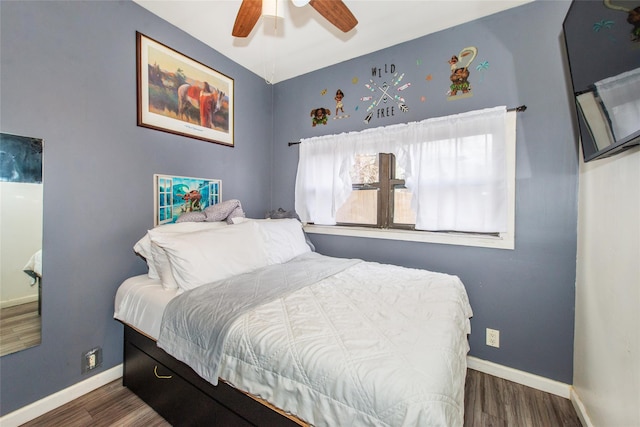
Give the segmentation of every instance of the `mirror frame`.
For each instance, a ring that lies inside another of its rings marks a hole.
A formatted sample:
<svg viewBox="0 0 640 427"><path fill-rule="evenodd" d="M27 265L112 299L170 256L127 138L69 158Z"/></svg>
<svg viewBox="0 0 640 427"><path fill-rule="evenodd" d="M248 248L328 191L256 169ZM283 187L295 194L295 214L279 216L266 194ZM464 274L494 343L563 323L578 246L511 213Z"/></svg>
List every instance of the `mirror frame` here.
<svg viewBox="0 0 640 427"><path fill-rule="evenodd" d="M563 23L563 31L566 51L571 77L571 83L573 92L583 154L585 162L614 155L640 144L640 130L620 140L614 141L600 149L579 106L578 96L593 89L595 82L627 72L640 66L640 38L634 40L633 35L636 28L628 19L627 15L640 9L640 0L626 0L626 4L636 8L628 10L614 0L573 0ZM609 122L603 121L604 126L609 129Z"/></svg>
<svg viewBox="0 0 640 427"><path fill-rule="evenodd" d="M2 188L0 192L0 213L2 233L0 244L0 250L12 252L1 257L9 263L2 265L3 274L0 278L0 285L7 286L6 280L17 281L16 287L10 290L5 289L0 302L0 357L40 345L42 341L42 264L43 197L43 139L0 133L0 184ZM27 217L32 238L22 240L22 231L26 228L20 220ZM34 293L29 289L22 289L23 286L37 286L37 303L34 307ZM34 225L39 220L39 229ZM39 188L31 187L38 184ZM9 209L14 209L13 215ZM15 209L19 209L17 215Z"/></svg>

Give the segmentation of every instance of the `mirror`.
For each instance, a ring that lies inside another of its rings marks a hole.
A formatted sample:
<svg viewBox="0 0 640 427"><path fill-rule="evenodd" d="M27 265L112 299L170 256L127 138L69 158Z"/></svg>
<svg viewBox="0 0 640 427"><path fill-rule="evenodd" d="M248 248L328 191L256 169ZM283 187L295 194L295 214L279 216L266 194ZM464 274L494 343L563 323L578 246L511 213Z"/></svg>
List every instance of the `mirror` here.
<svg viewBox="0 0 640 427"><path fill-rule="evenodd" d="M42 172L43 143L42 139L0 133L0 356L19 351L40 344L41 340L42 234L43 193Z"/></svg>
<svg viewBox="0 0 640 427"><path fill-rule="evenodd" d="M619 153L640 143L640 59L640 0L574 0L568 12L563 25L566 48L577 109L580 134L585 161L606 157Z"/></svg>

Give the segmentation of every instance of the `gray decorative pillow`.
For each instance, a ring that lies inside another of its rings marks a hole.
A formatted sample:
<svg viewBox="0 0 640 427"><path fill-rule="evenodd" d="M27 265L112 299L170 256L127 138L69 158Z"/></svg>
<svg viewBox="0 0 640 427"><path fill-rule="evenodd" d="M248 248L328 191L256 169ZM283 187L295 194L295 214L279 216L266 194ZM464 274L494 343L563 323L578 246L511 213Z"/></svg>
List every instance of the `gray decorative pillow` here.
<svg viewBox="0 0 640 427"><path fill-rule="evenodd" d="M282 208L278 208L280 209L270 211L267 213L266 218L276 219L291 218L300 219L296 212L294 211L287 211Z"/></svg>
<svg viewBox="0 0 640 427"><path fill-rule="evenodd" d="M222 221L227 219L239 206L241 210L241 204L239 200L235 199L231 199L205 208L204 212L206 216L206 221L210 222L217 221Z"/></svg>
<svg viewBox="0 0 640 427"><path fill-rule="evenodd" d="M233 224L233 218L244 217L242 218L246 217L245 213L242 208L241 206L238 206L230 213L226 219L227 224Z"/></svg>
<svg viewBox="0 0 640 427"><path fill-rule="evenodd" d="M282 208L277 208L279 209L267 212L265 218L277 219L292 218L300 220L299 215L294 211L287 211ZM311 241L307 233L303 230L304 237L307 244L310 248L312 252L316 250L314 245Z"/></svg>
<svg viewBox="0 0 640 427"><path fill-rule="evenodd" d="M187 212L180 215L176 221L176 223L189 222L202 222L206 221L207 218L204 212L200 211L195 211L193 212Z"/></svg>

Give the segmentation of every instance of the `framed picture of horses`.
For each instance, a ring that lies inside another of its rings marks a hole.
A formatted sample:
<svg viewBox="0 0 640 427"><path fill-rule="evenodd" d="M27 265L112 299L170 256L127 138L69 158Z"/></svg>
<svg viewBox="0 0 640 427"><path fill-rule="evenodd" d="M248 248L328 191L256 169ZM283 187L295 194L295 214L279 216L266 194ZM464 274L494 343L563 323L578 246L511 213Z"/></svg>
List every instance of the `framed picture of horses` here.
<svg viewBox="0 0 640 427"><path fill-rule="evenodd" d="M190 221L204 221L204 210L208 207L221 202L222 182L218 179L199 178L154 174L154 226L175 222L181 215L188 215Z"/></svg>
<svg viewBox="0 0 640 427"><path fill-rule="evenodd" d="M233 79L154 40L136 31L137 45L137 97L138 125L179 135L234 147L234 83Z"/></svg>

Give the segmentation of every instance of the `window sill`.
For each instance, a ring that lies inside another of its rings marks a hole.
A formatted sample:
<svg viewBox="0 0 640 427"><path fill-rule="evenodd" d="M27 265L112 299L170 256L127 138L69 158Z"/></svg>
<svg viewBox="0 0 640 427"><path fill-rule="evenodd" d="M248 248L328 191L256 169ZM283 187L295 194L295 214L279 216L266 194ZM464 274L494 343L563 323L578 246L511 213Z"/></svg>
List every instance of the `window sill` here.
<svg viewBox="0 0 640 427"><path fill-rule="evenodd" d="M403 230L375 229L363 227L331 226L327 226L307 224L303 227L306 233L382 239L430 243L480 247L514 250L514 242L513 233L503 233L499 236L471 235L460 233L443 233L423 231Z"/></svg>

